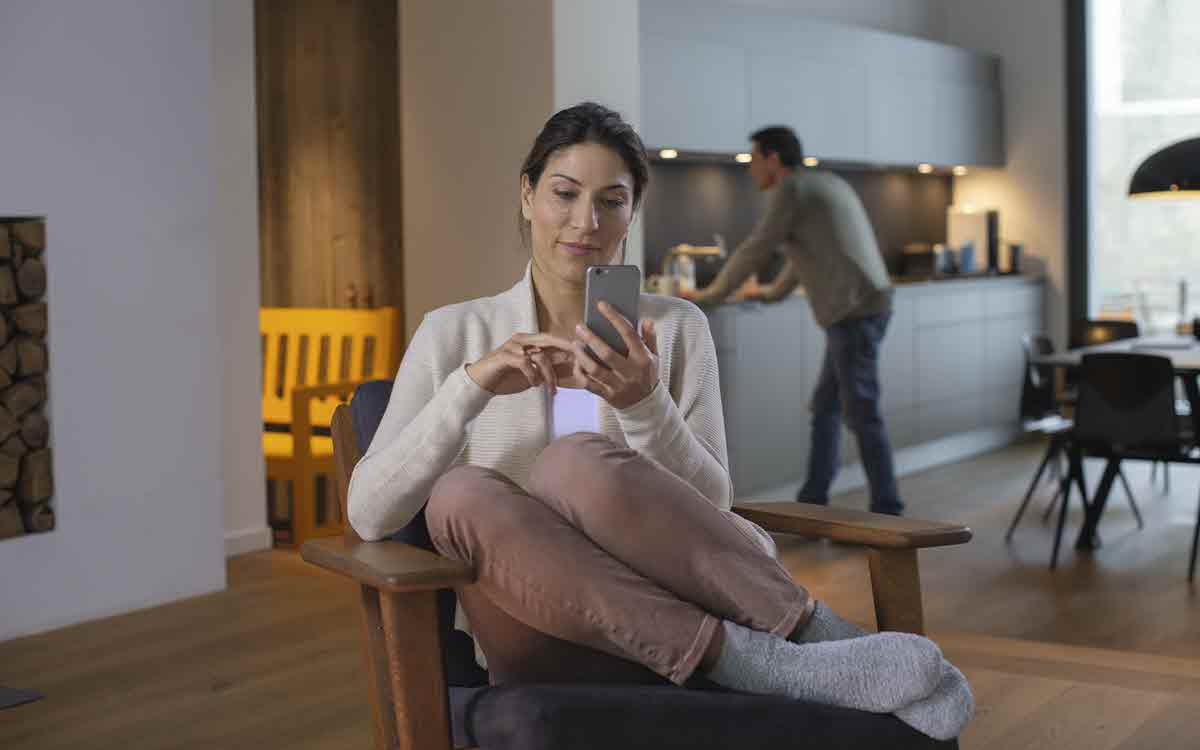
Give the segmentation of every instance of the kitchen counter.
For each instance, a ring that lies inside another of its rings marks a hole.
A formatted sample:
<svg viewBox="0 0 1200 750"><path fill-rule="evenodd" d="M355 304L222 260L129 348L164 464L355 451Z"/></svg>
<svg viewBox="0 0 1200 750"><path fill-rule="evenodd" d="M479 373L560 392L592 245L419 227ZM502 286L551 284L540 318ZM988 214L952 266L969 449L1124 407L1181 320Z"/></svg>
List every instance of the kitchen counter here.
<svg viewBox="0 0 1200 750"><path fill-rule="evenodd" d="M914 472L1005 444L1019 434L1018 407L1024 369L1021 335L1044 330L1044 281L1037 276L1005 275L906 281L896 285L893 316L880 351L881 404L900 473ZM749 301L705 308L717 350L732 473L737 497L744 499L766 492L793 493L805 474L809 441L809 399L823 360L825 337L801 292L777 303ZM847 431L842 442L844 464L857 464L857 446ZM862 481L861 470L851 466L844 472L837 488L847 489Z"/></svg>

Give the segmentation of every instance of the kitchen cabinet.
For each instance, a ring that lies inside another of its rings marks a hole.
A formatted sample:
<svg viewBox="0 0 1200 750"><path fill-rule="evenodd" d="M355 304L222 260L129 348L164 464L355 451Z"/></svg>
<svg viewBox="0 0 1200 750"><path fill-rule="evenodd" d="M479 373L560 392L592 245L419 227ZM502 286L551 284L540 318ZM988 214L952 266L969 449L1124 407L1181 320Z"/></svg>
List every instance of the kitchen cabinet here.
<svg viewBox="0 0 1200 750"><path fill-rule="evenodd" d="M698 151L738 152L746 149L747 99L745 85L747 73L746 53L739 46L698 39L678 39L667 36L646 35L641 46L642 91L643 101L653 101L654 105L643 109L641 134L647 145ZM713 94L722 91L720 106L713 107Z"/></svg>
<svg viewBox="0 0 1200 750"><path fill-rule="evenodd" d="M1024 277L993 277L897 285L893 313L880 353L881 407L901 474L963 457L987 442L998 445L1019 436L1018 405L1024 366L1021 335L1043 330L1043 281ZM807 300L799 293L777 304L749 303L723 305L706 310L717 351L731 472L737 497L745 497L780 487L792 494L805 476L810 442L809 402L824 357L825 335L813 319ZM858 463L857 441L844 429L840 446L843 465Z"/></svg>
<svg viewBox="0 0 1200 750"><path fill-rule="evenodd" d="M748 148L748 134L768 124L787 124L797 131L808 154L827 160L881 165L1004 165L999 58L943 44L874 30L815 21L793 12L767 8L719 7L678 0L644 0L639 7L643 136L648 146L731 154Z"/></svg>

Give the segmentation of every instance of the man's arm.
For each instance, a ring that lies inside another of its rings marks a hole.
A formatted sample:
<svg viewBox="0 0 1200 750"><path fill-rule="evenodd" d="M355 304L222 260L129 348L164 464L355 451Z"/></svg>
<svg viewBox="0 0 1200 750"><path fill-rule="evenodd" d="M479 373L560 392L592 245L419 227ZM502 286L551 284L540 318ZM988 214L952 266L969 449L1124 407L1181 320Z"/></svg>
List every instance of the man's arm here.
<svg viewBox="0 0 1200 750"><path fill-rule="evenodd" d="M796 210L795 190L790 180L785 180L771 192L766 211L750 234L736 249L712 283L691 297L692 301L701 305L720 303L734 291L749 277L766 264L773 250L787 238L792 226Z"/></svg>
<svg viewBox="0 0 1200 750"><path fill-rule="evenodd" d="M789 296L799 285L800 281L795 264L791 257L787 257L783 267L771 284L761 289L757 297L765 302L777 302Z"/></svg>

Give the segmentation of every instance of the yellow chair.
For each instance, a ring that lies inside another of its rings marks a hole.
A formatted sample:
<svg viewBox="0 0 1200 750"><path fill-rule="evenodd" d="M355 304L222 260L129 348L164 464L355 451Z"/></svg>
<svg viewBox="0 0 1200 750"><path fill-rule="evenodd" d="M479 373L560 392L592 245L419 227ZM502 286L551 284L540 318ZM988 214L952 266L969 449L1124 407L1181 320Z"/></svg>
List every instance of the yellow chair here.
<svg viewBox="0 0 1200 750"><path fill-rule="evenodd" d="M263 443L268 483L274 483L275 508L287 507L287 489L290 485L291 507L286 519L278 512L268 511L277 546L298 546L309 538L341 534L345 526L344 516L329 485L333 470L333 447L328 427L335 407L349 398L359 383L374 378L388 379L394 376L400 354L400 311L394 307L368 309L264 308L260 310L263 362Z"/></svg>

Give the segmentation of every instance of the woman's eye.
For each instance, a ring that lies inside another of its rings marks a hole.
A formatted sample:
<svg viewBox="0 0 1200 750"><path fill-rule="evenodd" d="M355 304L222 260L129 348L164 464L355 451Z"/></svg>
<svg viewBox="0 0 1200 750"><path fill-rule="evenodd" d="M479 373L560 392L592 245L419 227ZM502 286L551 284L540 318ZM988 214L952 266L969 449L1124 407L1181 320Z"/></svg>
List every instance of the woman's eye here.
<svg viewBox="0 0 1200 750"><path fill-rule="evenodd" d="M625 200L622 198L618 198L616 199L608 199L604 202L608 207L614 209L622 207L625 205Z"/></svg>
<svg viewBox="0 0 1200 750"><path fill-rule="evenodd" d="M563 200L570 200L574 198L576 194L570 191L555 191L556 196Z"/></svg>

